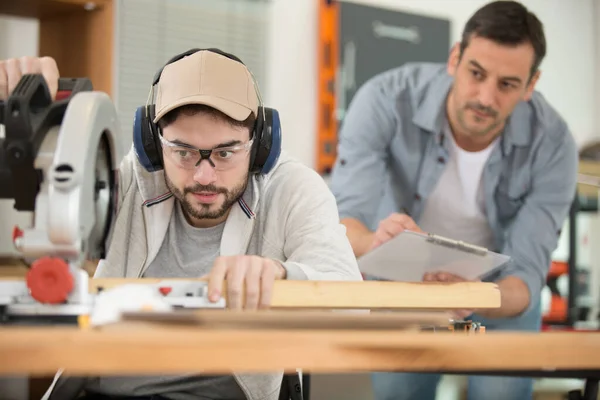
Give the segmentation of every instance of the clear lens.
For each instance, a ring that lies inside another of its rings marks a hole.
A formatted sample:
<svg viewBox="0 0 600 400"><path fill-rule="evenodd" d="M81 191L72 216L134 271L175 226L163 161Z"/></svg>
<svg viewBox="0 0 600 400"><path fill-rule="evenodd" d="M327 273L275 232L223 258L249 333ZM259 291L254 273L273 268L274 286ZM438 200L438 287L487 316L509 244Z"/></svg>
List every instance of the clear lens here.
<svg viewBox="0 0 600 400"><path fill-rule="evenodd" d="M235 167L245 160L252 144L252 140L244 144L228 147L212 149L210 156L211 165L217 170L227 170ZM177 145L168 141L161 136L161 141L163 145L165 155L169 157L175 164L184 169L196 169L202 157L199 149Z"/></svg>

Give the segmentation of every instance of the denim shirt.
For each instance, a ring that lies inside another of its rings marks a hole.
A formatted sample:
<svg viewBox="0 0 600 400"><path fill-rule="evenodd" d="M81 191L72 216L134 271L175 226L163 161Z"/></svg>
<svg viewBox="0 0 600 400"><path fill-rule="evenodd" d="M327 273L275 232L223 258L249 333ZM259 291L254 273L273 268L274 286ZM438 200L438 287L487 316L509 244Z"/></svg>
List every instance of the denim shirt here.
<svg viewBox="0 0 600 400"><path fill-rule="evenodd" d="M446 116L445 101L454 79L446 73L446 65L423 63L405 65L373 77L358 90L347 111L339 136L338 154L331 178L331 188L337 200L341 218L356 218L374 232L381 220L396 212L407 213L418 223L426 202L442 172L449 155L449 145L444 139L443 128ZM527 285L531 294L530 309L539 299L560 233L575 195L578 160L577 147L566 123L539 92L535 92L529 101L519 103L508 120L499 142L490 155L483 172L485 210L489 225L493 233L496 251L509 255L512 261L490 280L496 281L510 275L520 277Z"/></svg>

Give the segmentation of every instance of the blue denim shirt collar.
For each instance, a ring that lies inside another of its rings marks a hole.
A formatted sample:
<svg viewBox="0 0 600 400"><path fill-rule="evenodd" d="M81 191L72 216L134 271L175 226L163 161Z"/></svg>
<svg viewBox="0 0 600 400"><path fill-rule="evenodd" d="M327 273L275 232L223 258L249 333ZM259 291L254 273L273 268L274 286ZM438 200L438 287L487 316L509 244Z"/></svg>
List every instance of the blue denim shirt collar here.
<svg viewBox="0 0 600 400"><path fill-rule="evenodd" d="M412 121L418 126L425 131L436 134L442 134L443 130L443 126L446 118L446 109L445 102L454 81L450 75L444 74L435 79L425 90L423 101L419 104ZM501 148L503 157L509 155L513 146L527 146L531 141L532 137L532 129L526 102L520 102L515 108L507 120L504 130L501 136Z"/></svg>
<svg viewBox="0 0 600 400"><path fill-rule="evenodd" d="M429 85L424 94L422 103L420 103L413 118L413 122L422 129L428 132L438 134L442 133L444 121L446 118L446 109L445 102L452 85L453 79L450 75L441 75Z"/></svg>

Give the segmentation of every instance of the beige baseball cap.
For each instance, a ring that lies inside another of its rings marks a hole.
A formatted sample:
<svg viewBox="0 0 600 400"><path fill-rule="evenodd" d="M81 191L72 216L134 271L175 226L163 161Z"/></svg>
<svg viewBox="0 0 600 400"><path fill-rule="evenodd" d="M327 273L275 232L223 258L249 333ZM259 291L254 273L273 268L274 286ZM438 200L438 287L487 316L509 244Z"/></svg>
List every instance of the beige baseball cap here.
<svg viewBox="0 0 600 400"><path fill-rule="evenodd" d="M259 104L251 73L243 64L218 53L206 50L202 50L185 57L164 67L156 87L155 116L153 123L157 123L167 112L184 105L195 104L204 104L219 110L235 120L244 121L253 112L256 117Z"/></svg>

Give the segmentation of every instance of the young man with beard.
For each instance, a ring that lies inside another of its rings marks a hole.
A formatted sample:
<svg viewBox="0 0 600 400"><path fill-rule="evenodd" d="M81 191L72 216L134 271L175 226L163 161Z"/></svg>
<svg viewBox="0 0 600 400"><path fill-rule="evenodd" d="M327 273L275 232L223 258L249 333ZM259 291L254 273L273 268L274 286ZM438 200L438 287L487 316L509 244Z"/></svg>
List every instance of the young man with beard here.
<svg viewBox="0 0 600 400"><path fill-rule="evenodd" d="M461 41L452 48L447 65L411 63L378 75L364 85L352 101L342 127L337 161L332 175L332 188L356 255L360 256L406 230L420 230L479 245L511 256L512 262L490 280L497 283L501 293L502 307L492 310L456 310L457 316L480 321L489 330L538 331L541 321L540 296L558 239L576 191L577 149L567 124L542 95L533 90L540 76L539 67L547 51L543 27L539 20L520 3L513 1L496 1L483 6L467 21ZM376 400L434 400L440 376L435 374L409 374L375 373L373 379ZM532 380L526 378L469 377L468 399L531 399ZM435 281L461 281L460 277L440 273L422 278Z"/></svg>
<svg viewBox="0 0 600 400"><path fill-rule="evenodd" d="M120 166L118 210L106 259L99 264L95 277L208 277L210 300L217 300L226 279L228 308L269 308L274 280L282 279L317 280L361 280L352 249L340 222L334 197L318 173L274 148L274 152L265 162L258 133L264 123L258 91L250 71L237 57L212 49L193 52L165 65L156 83L155 115L148 120L157 126L153 139L160 144L156 155L151 152L142 138L144 121L138 116L134 130L134 146ZM81 379L60 379L50 398L65 400L75 397L82 389L92 399L224 399L277 400L280 390L283 372L268 374L240 374L209 376L104 377ZM0 64L0 97L6 97L24 73L43 73L55 95L59 73L54 60L46 58L7 60ZM262 156L264 165L258 165Z"/></svg>

